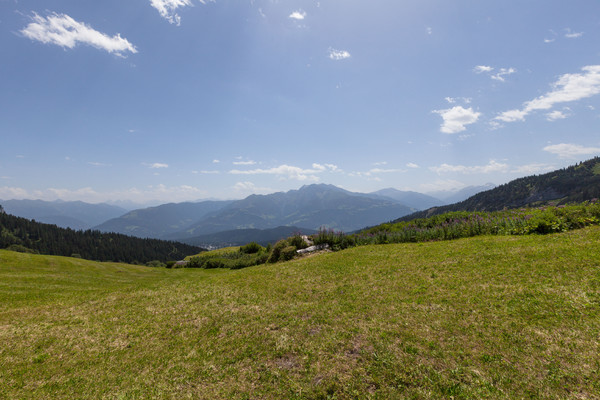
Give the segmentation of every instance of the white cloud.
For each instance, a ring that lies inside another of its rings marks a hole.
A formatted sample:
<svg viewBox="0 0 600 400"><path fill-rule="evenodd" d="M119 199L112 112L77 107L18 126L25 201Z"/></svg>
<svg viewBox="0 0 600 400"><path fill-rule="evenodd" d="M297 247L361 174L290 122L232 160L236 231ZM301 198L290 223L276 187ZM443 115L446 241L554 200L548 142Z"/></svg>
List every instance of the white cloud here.
<svg viewBox="0 0 600 400"><path fill-rule="evenodd" d="M456 98L450 97L446 97L445 100L450 104L454 104L460 101L464 102L466 104L470 104L472 100L471 98L462 97Z"/></svg>
<svg viewBox="0 0 600 400"><path fill-rule="evenodd" d="M576 101L596 95L600 93L600 65L587 66L582 68L583 73L575 74L566 74L560 77L553 85L553 90L535 99L525 103L522 109L509 110L499 115L494 119L505 122L523 121L527 115L535 111L542 110L549 110L557 104Z"/></svg>
<svg viewBox="0 0 600 400"><path fill-rule="evenodd" d="M351 57L351 55L348 51L344 50L338 50L330 48L329 51L329 58L336 61L341 60L343 60Z"/></svg>
<svg viewBox="0 0 600 400"><path fill-rule="evenodd" d="M118 34L112 37L98 31L83 23L76 21L68 15L53 13L46 18L34 13L31 23L20 32L29 39L39 41L46 44L50 43L63 47L72 49L79 43L86 44L105 51L121 56L126 52L137 53L137 49L127 40L123 38Z"/></svg>
<svg viewBox="0 0 600 400"><path fill-rule="evenodd" d="M251 160L247 161L238 161L232 163L235 165L256 165L256 162Z"/></svg>
<svg viewBox="0 0 600 400"><path fill-rule="evenodd" d="M556 110L546 114L547 118L547 120L551 122L554 121L562 119L565 119L569 116L564 113L560 111Z"/></svg>
<svg viewBox="0 0 600 400"><path fill-rule="evenodd" d="M569 28L565 29L566 33L565 34L565 38L569 38L571 39L575 38L579 38L583 36L583 32L574 32Z"/></svg>
<svg viewBox="0 0 600 400"><path fill-rule="evenodd" d="M91 203L111 202L115 199L130 201L143 204L168 201L177 202L197 200L208 195L208 192L199 189L191 186L185 185L170 187L163 185L157 185L155 186L149 186L143 189L133 188L108 192L99 192L89 187L77 189L71 189L49 188L42 190L29 191L25 189L16 187L0 187L0 198L21 199L39 199L49 201L59 200L72 201L83 201Z"/></svg>
<svg viewBox="0 0 600 400"><path fill-rule="evenodd" d="M172 24L180 25L181 21L181 17L176 13L176 10L181 7L192 6L191 0L150 0L151 6L155 8L163 18L164 18Z"/></svg>
<svg viewBox="0 0 600 400"><path fill-rule="evenodd" d="M220 162L220 160L216 159L215 158L212 162L215 164L221 163Z"/></svg>
<svg viewBox="0 0 600 400"><path fill-rule="evenodd" d="M557 155L561 158L576 158L580 156L587 156L600 154L600 147L585 147L580 145L574 144L560 143L562 144L551 145L544 147L543 150L550 153Z"/></svg>
<svg viewBox="0 0 600 400"><path fill-rule="evenodd" d="M420 168L419 165L418 165L414 163L408 163L405 165L409 168L416 169Z"/></svg>
<svg viewBox="0 0 600 400"><path fill-rule="evenodd" d="M319 178L315 175L323 172L323 170L314 168L312 169L303 169L298 167L286 165L283 165L267 169L239 170L233 170L229 171L230 174L239 175L258 175L262 174L278 176L283 179L290 179L302 181L319 181Z"/></svg>
<svg viewBox="0 0 600 400"><path fill-rule="evenodd" d="M458 133L466 130L466 126L477 122L481 113L474 111L471 107L467 109L461 106L457 106L450 109L440 110L434 110L433 112L441 115L444 121L441 127L440 131L444 133L451 134Z"/></svg>
<svg viewBox="0 0 600 400"><path fill-rule="evenodd" d="M490 66L480 65L475 67L474 67L473 71L478 74L486 72L485 73L493 72L494 68Z"/></svg>
<svg viewBox="0 0 600 400"><path fill-rule="evenodd" d="M378 181L382 180L379 178L375 175L385 174L396 173L403 173L407 170L388 168L390 169L377 168L373 168L368 171L364 172L353 172L348 174L349 176L354 177L363 177L370 178L370 180L374 180Z"/></svg>
<svg viewBox="0 0 600 400"><path fill-rule="evenodd" d="M495 160L491 160L487 165L481 166L474 166L452 165L445 163L437 167L430 167L429 169L437 174L450 173L473 174L484 174L496 172L506 172L509 170L509 166L507 164L499 163Z"/></svg>
<svg viewBox="0 0 600 400"><path fill-rule="evenodd" d="M168 164L162 163L155 163L151 164L143 164L143 165L148 167L152 169L161 169L168 168L169 166Z"/></svg>
<svg viewBox="0 0 600 400"><path fill-rule="evenodd" d="M495 74L491 76L492 79L497 80L503 82L505 81L505 76L510 75L516 73L516 69L512 68L501 68L498 73Z"/></svg>
<svg viewBox="0 0 600 400"><path fill-rule="evenodd" d="M208 175L220 174L220 172L215 170L202 170L198 171L192 171L193 174L197 174Z"/></svg>
<svg viewBox="0 0 600 400"><path fill-rule="evenodd" d="M464 183L454 180L436 180L435 182L429 183L419 185L415 191L423 193L435 192L444 191L453 191L462 189L466 186Z"/></svg>
<svg viewBox="0 0 600 400"><path fill-rule="evenodd" d="M289 16L290 19L300 20L304 20L306 16L307 15L305 11L301 10L296 10L298 11L295 11L291 14Z"/></svg>
<svg viewBox="0 0 600 400"><path fill-rule="evenodd" d="M544 43L552 43L556 40L554 39L549 39L545 38L544 41Z"/></svg>
<svg viewBox="0 0 600 400"><path fill-rule="evenodd" d="M233 189L238 192L256 194L265 194L272 193L276 190L270 188L262 187L257 187L253 182L244 181L246 182L239 182L234 185Z"/></svg>
<svg viewBox="0 0 600 400"><path fill-rule="evenodd" d="M533 164L524 165L516 167L509 172L529 175L538 173L543 172L547 172L552 171L556 169L556 167L552 165L540 163L531 163Z"/></svg>
<svg viewBox="0 0 600 400"><path fill-rule="evenodd" d="M331 164L324 164L322 165L317 163L313 163L312 166L313 169L324 172L326 171L333 172L343 172L337 165Z"/></svg>
<svg viewBox="0 0 600 400"><path fill-rule="evenodd" d="M430 27L426 27L426 32L428 35L432 35L433 33L433 29Z"/></svg>
<svg viewBox="0 0 600 400"><path fill-rule="evenodd" d="M93 166L100 167L109 167L113 165L104 163L97 162L88 162L88 164Z"/></svg>

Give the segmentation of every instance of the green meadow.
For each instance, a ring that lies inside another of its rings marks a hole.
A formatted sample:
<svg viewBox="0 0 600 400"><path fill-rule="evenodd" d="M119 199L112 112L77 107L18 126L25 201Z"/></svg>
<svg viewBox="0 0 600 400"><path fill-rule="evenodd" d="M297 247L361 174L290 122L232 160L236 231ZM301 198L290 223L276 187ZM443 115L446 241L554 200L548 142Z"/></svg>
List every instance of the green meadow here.
<svg viewBox="0 0 600 400"><path fill-rule="evenodd" d="M600 399L600 226L555 234L518 236L484 236L448 241L363 246L299 259L238 270L220 269L165 269L0 251L0 397L10 399L172 399L522 399Z"/></svg>

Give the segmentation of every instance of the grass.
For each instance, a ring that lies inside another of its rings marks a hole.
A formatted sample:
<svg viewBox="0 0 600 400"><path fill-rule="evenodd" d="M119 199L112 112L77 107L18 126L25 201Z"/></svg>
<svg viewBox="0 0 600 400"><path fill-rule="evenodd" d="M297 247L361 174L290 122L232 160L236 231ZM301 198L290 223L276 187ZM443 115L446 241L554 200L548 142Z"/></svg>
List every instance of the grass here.
<svg viewBox="0 0 600 400"><path fill-rule="evenodd" d="M484 236L454 241L364 246L304 259L237 270L167 269L91 262L83 260L0 251L0 398L85 398L118 399L170 398L235 399L364 399L478 398L599 399L600 387L600 226L545 236Z"/></svg>

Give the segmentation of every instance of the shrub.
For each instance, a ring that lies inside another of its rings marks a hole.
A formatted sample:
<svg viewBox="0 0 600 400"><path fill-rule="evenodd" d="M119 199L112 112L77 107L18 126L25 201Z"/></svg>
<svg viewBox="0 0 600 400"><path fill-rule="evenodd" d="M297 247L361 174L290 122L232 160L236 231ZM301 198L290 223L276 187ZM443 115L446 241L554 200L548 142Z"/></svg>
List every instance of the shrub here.
<svg viewBox="0 0 600 400"><path fill-rule="evenodd" d="M189 259L187 264L184 266L187 268L203 268L206 260L200 257L196 256Z"/></svg>
<svg viewBox="0 0 600 400"><path fill-rule="evenodd" d="M222 268L226 267L226 262L224 259L220 258L213 258L215 259L210 259L205 262L204 267L204 268L209 269Z"/></svg>
<svg viewBox="0 0 600 400"><path fill-rule="evenodd" d="M296 249L303 249L308 247L308 245L302 236L298 234L297 234L287 239L288 240L289 244L296 247Z"/></svg>
<svg viewBox="0 0 600 400"><path fill-rule="evenodd" d="M291 245L282 249L281 251L279 260L282 261L288 261L292 259L296 256L297 252L297 248L295 246Z"/></svg>
<svg viewBox="0 0 600 400"><path fill-rule="evenodd" d="M26 247L22 245L16 244L12 244L6 248L6 250L23 253L34 254L39 254L39 252L35 250Z"/></svg>
<svg viewBox="0 0 600 400"><path fill-rule="evenodd" d="M287 240L279 240L273 247L269 256L268 261L270 263L274 263L279 261L280 260L281 252L283 249L289 246L289 244Z"/></svg>
<svg viewBox="0 0 600 400"><path fill-rule="evenodd" d="M255 254L259 252L264 250L264 248L257 243L255 242L252 242L240 247L239 252L245 254Z"/></svg>
<svg viewBox="0 0 600 400"><path fill-rule="evenodd" d="M161 268L166 266L167 265L158 260L154 260L146 263L146 266L150 267Z"/></svg>

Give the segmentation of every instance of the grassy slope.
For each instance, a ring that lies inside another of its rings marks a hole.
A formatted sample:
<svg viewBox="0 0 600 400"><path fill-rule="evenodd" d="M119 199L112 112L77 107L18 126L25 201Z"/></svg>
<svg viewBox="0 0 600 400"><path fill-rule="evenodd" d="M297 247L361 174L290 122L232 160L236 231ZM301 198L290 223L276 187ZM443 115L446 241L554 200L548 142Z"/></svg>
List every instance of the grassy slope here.
<svg viewBox="0 0 600 400"><path fill-rule="evenodd" d="M600 228L596 227L557 235L517 237L482 237L446 242L361 247L287 263L255 267L242 270L170 270L100 263L56 257L36 256L0 251L0 393L9 398L234 398L522 398L600 398Z"/></svg>

